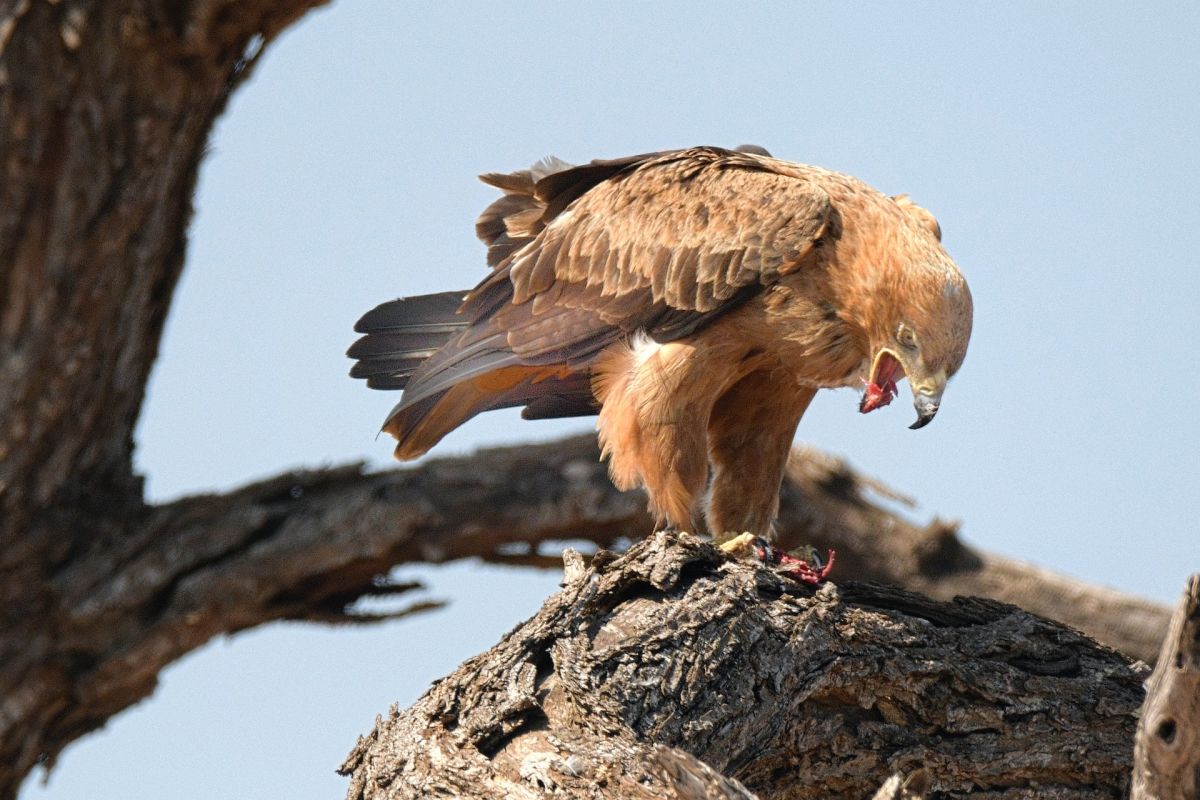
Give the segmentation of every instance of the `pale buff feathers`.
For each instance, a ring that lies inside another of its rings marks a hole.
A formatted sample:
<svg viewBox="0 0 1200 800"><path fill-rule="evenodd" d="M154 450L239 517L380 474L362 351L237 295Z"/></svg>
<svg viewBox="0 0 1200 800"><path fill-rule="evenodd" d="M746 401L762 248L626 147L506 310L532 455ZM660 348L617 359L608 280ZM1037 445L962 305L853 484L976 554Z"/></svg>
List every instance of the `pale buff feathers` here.
<svg viewBox="0 0 1200 800"><path fill-rule="evenodd" d="M892 198L903 211L914 218L931 233L940 242L942 238L942 232L941 227L936 218L930 211L918 205L906 194L898 194Z"/></svg>
<svg viewBox="0 0 1200 800"><path fill-rule="evenodd" d="M613 484L624 490L645 486L651 497L652 514L683 527L693 527L696 499L707 478L707 461L704 457L703 430L688 419L707 418L712 406L707 396L694 381L701 357L690 343L657 344L644 335L635 337L632 344L620 343L609 348L593 365L593 389L601 407L597 424L603 456L608 459Z"/></svg>

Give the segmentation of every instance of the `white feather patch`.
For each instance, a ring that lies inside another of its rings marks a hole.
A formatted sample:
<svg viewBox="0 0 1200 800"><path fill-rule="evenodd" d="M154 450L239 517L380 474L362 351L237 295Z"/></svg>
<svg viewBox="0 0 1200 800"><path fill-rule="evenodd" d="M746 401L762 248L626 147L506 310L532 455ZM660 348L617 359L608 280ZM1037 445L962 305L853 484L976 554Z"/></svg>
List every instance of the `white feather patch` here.
<svg viewBox="0 0 1200 800"><path fill-rule="evenodd" d="M640 367L648 360L656 355L662 347L661 343L656 342L643 331L637 331L631 339L630 344L630 348L633 353L636 367Z"/></svg>
<svg viewBox="0 0 1200 800"><path fill-rule="evenodd" d="M533 164L530 169L531 176L535 182L539 181L547 176L570 169L575 166L552 155L547 155Z"/></svg>

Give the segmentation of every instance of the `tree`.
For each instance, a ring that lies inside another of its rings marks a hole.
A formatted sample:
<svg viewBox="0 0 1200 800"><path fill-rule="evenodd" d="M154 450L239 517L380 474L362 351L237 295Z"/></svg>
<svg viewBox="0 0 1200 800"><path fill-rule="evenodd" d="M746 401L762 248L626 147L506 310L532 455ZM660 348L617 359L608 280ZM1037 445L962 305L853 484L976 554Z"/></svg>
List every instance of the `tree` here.
<svg viewBox="0 0 1200 800"><path fill-rule="evenodd" d="M132 434L173 292L185 259L192 193L212 125L272 40L320 0L38 2L9 0L0 5L0 358L0 543L0 796L11 796L28 770L153 690L159 669L215 635L279 619L345 620L355 598L409 590L380 580L395 563L476 555L547 565L536 543L571 536L605 545L649 531L639 498L613 492L587 440L550 448L491 452L474 461L435 462L414 471L367 475L357 466L277 476L233 492L150 506L131 464ZM1158 606L1083 587L1088 602L1062 609L1042 587L1060 579L964 548L948 525L916 529L868 502L864 482L843 465L812 455L793 466L785 521L789 536L839 548L839 576L884 579L945 597L965 592L999 596L1072 623L1134 654L1150 657L1167 615ZM881 523L898 530L894 554L872 558L863 541ZM464 492L496 509L494 527L481 530L461 513ZM514 541L530 543L528 556L503 555ZM501 479L471 482L482 464Z"/></svg>

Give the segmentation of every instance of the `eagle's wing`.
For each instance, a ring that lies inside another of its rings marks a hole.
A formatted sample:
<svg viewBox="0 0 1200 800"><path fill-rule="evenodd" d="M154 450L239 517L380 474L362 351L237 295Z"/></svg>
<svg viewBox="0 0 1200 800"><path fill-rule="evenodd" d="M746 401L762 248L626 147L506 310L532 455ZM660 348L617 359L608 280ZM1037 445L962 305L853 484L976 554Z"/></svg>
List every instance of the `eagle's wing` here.
<svg viewBox="0 0 1200 800"><path fill-rule="evenodd" d="M514 252L469 297L462 310L476 328L504 334L511 352L530 362L580 364L622 334L641 329L660 342L681 338L804 263L829 223L831 207L827 192L771 158L713 148L697 148L613 162L599 162L599 166L619 165L616 171L579 192L580 173L596 172L597 164L554 173L536 183L538 199L545 203L544 226L533 239ZM577 198L558 211L563 193Z"/></svg>
<svg viewBox="0 0 1200 800"><path fill-rule="evenodd" d="M831 202L825 191L783 162L755 154L714 148L696 148L559 169L539 178L536 171L484 178L507 191L481 218L476 230L490 246L495 270L469 294L458 313L466 329L431 356L409 377L403 398L384 427L403 441L405 432L434 412L439 398L457 386L476 385L469 401L456 408L454 424L484 409L523 404L536 414L549 394L558 410L590 403L585 383L576 377L609 344L638 329L661 342L682 338L807 262L830 222ZM517 368L538 368L522 374Z"/></svg>
<svg viewBox="0 0 1200 800"><path fill-rule="evenodd" d="M712 311L749 283L769 284L800 264L826 226L830 208L829 195L812 184L770 169L770 161L752 156L697 148L652 160L632 172L600 183L550 222L539 241L515 255L510 270L516 304L524 303L559 286L596 286L604 297L625 297L634 302L662 302L676 310Z"/></svg>
<svg viewBox="0 0 1200 800"><path fill-rule="evenodd" d="M545 229L546 225L576 199L596 185L620 173L666 154L659 152L608 160L595 160L586 165L576 166L551 156L544 158L528 169L510 173L487 173L480 176L481 181L502 190L503 196L490 204L478 218L476 224L476 236L488 246L487 265L494 267L504 264L509 256L531 242Z"/></svg>

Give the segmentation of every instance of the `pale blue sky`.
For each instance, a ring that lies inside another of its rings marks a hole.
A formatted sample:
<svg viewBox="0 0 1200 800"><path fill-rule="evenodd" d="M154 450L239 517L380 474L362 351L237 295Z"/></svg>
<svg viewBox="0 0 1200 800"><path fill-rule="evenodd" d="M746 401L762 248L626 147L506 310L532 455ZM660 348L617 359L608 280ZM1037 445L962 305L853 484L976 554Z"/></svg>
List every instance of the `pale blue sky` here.
<svg viewBox="0 0 1200 800"><path fill-rule="evenodd" d="M970 352L934 424L913 433L907 403L863 418L850 391L824 393L805 418L799 434L921 501L920 515L960 519L971 544L1161 600L1172 601L1200 560L1195 520L1200 376L1192 350L1200 288L1200 102L1200 5L1151 3L823 4L424 5L344 0L310 16L273 46L220 125L202 173L190 253L138 435L138 462L155 500L231 486L290 467L363 459L388 467L391 445L374 433L395 398L350 381L343 355L359 313L392 296L472 286L485 269L471 223L493 193L473 177L483 171L517 169L551 152L573 162L686 145L759 143L778 156L853 173L889 193L907 192L937 215L976 298L976 326ZM66 752L46 788L27 783L22 800L342 796L345 783L332 770L389 703L409 704L434 679L493 642L553 590L559 575L461 565L415 571L454 603L448 610L366 630L279 625L213 643L165 672L157 695ZM481 416L447 439L435 454L461 453L483 443L528 441L590 428L590 421L523 423L511 412Z"/></svg>

